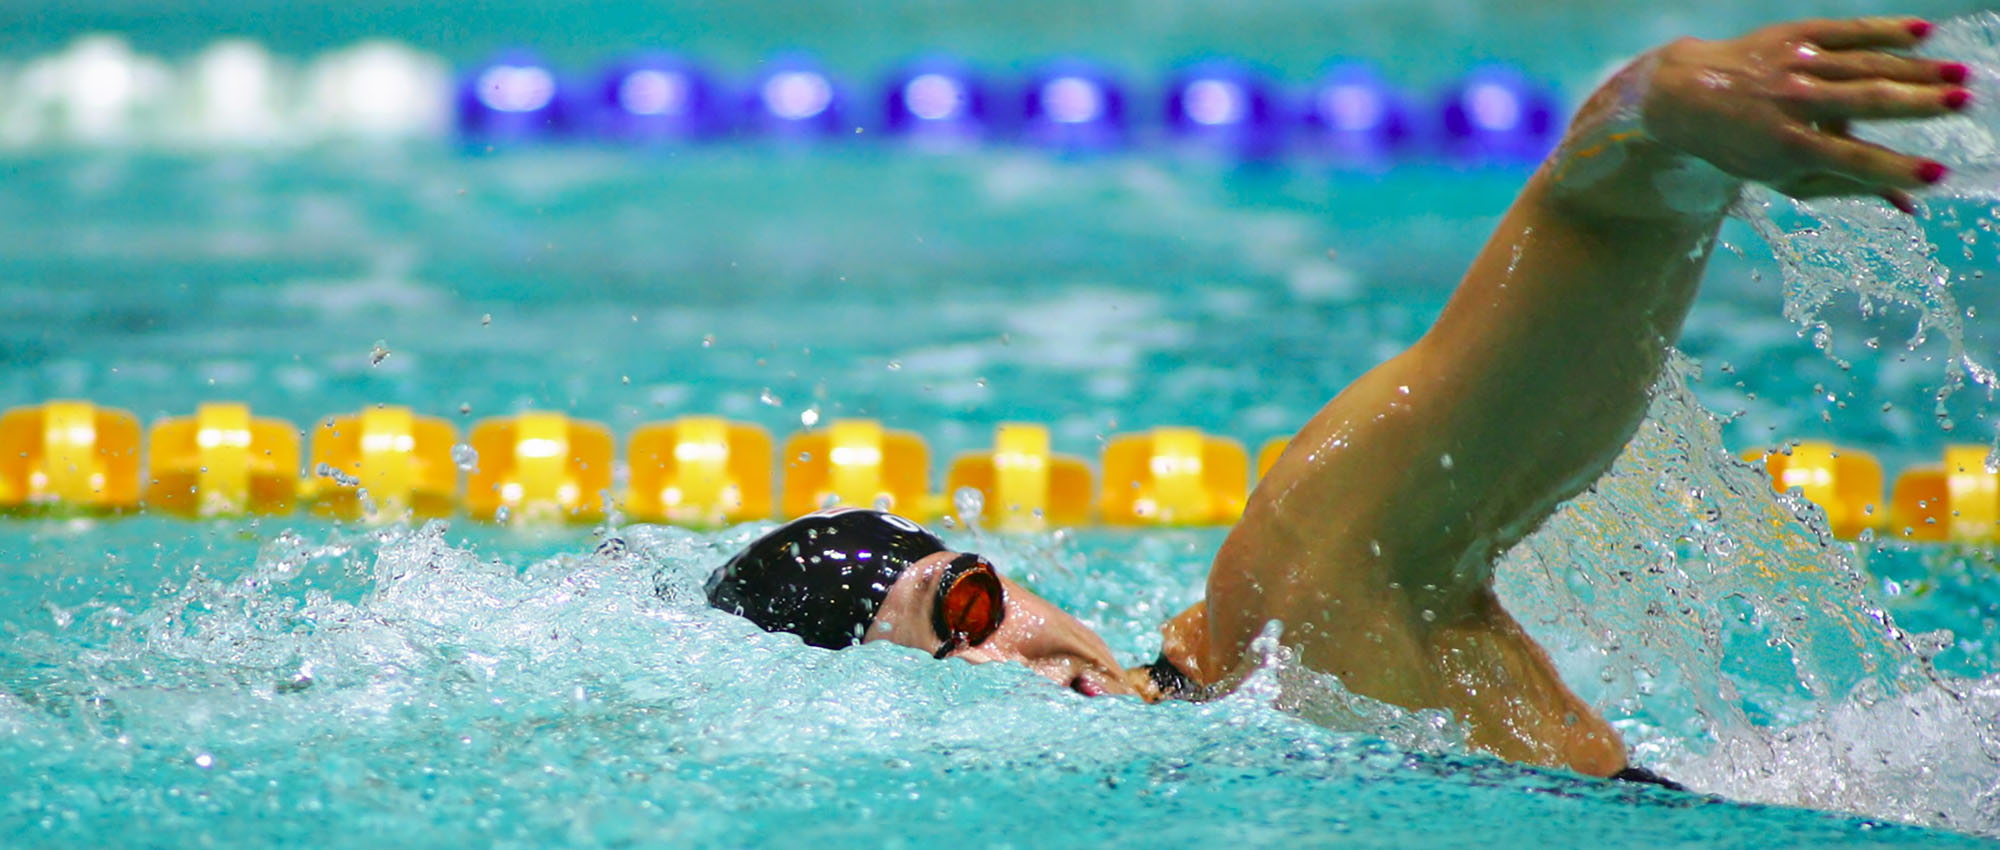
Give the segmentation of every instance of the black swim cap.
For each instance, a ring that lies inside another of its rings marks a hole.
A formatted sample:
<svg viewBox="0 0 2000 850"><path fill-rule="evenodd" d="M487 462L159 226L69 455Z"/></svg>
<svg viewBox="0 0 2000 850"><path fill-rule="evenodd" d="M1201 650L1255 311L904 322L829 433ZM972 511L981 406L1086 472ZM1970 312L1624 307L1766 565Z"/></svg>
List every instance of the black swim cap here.
<svg viewBox="0 0 2000 850"><path fill-rule="evenodd" d="M946 548L942 540L911 520L881 511L840 508L809 514L769 532L717 569L706 582L707 597L713 607L743 616L768 631L798 634L808 645L837 650L859 643L894 582L910 564Z"/></svg>

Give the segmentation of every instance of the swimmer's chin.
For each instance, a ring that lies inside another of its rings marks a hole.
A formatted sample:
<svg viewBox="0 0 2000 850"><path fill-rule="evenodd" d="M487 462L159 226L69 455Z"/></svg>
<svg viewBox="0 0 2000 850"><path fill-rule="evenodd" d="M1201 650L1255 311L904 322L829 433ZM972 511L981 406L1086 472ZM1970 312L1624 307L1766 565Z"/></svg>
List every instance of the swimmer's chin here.
<svg viewBox="0 0 2000 850"><path fill-rule="evenodd" d="M1141 667L1120 671L1115 674L1107 674L1097 671L1086 671L1074 674L1065 684L1071 690L1088 697L1115 696L1135 696L1148 703L1157 703L1166 698L1151 678L1148 668Z"/></svg>

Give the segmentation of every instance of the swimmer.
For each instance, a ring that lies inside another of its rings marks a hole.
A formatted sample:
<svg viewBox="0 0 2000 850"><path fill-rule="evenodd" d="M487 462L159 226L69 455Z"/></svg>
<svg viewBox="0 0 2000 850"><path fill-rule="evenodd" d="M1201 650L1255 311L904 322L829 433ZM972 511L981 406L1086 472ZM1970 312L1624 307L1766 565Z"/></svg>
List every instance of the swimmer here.
<svg viewBox="0 0 2000 850"><path fill-rule="evenodd" d="M829 650L881 640L968 662L1014 662L1085 695L1132 694L1149 700L1196 697L1229 675L1270 620L1306 666L1338 676L1351 691L1409 709L1445 709L1463 723L1475 748L1518 762L1641 781L1665 781L1628 763L1626 747L1604 718L1567 688L1546 653L1501 605L1492 586L1495 560L1606 471L1647 413L1651 390L1680 331L1727 210L1748 181L1800 198L1868 194L1913 213L1912 191L1941 180L1943 164L1854 139L1846 132L1851 119L1925 119L1967 107L1966 65L1903 56L1931 31L1924 20L1883 17L1782 23L1730 41L1679 40L1641 56L1601 86L1580 108L1560 145L1529 181L1431 328L1411 347L1344 388L1299 431L1256 490L1213 561L1204 599L1166 624L1159 663L1122 670L1101 637L976 554L953 551L913 521L882 512L839 508L802 517L763 536L714 572L706 587L712 605Z"/></svg>

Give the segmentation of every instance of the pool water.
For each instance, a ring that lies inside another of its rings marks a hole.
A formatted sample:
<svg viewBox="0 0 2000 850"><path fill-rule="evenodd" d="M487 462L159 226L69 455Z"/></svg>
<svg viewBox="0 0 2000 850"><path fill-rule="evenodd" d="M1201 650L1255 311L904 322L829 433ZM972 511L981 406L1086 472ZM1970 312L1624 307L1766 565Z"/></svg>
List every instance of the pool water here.
<svg viewBox="0 0 2000 850"><path fill-rule="evenodd" d="M612 522L598 528L502 529L463 522L375 530L296 518L187 523L159 518L0 521L0 831L12 844L425 845L1015 844L1356 842L1371 845L1976 846L1999 832L1995 585L1990 552L1829 543L1809 504L1776 495L1730 452L1792 437L1827 437L1876 449L1892 470L1934 455L1946 440L1991 438L1990 399L1974 384L1937 403L1954 343L1990 363L1992 296L1977 284L2000 257L1989 228L1991 136L1978 121L1950 137L1969 176L1912 231L1858 203L1749 213L1782 249L1733 222L1652 419L1607 480L1507 559L1502 595L1647 763L1716 796L1679 794L1512 766L1464 751L1451 720L1358 700L1272 649L1232 696L1199 705L1085 699L1008 666L951 664L885 646L828 654L704 607L700 579L763 525L704 532ZM1001 420L1048 423L1058 450L1094 458L1109 434L1188 424L1256 443L1291 431L1334 391L1420 334L1525 174L1422 163L1379 174L1253 167L1146 154L1063 161L1017 150L930 156L864 145L810 153L736 145L646 154L582 147L469 156L424 147L223 157L57 151L14 156L0 203L0 401L85 397L154 419L227 398L300 424L381 402L471 421L536 407L631 427L688 413L717 413L789 434L806 420L865 415L924 434L939 457L983 446ZM1127 664L1151 659L1159 621L1196 599L1221 530L1087 531L1011 536L943 529L1098 628ZM1783 310L1826 292L1827 353ZM1861 311L1851 290L1930 308L1930 337L1916 345L1911 309ZM1948 311L1921 274L1869 283L1864 268L1902 270L1941 262ZM1826 273L1801 252L1879 247ZM1966 45L1991 50L1985 29L1965 28Z"/></svg>

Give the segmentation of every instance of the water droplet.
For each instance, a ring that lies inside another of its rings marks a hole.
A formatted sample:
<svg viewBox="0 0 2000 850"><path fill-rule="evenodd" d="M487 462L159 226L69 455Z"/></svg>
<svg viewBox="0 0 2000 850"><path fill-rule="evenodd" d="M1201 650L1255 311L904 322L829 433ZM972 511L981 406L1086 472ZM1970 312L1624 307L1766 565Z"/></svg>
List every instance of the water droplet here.
<svg viewBox="0 0 2000 850"><path fill-rule="evenodd" d="M816 406L803 410L800 415L800 421L804 427L810 428L817 424L820 418L820 412Z"/></svg>
<svg viewBox="0 0 2000 850"><path fill-rule="evenodd" d="M477 452L470 444L460 443L452 447L451 456L458 469L469 473L477 470L479 457Z"/></svg>
<svg viewBox="0 0 2000 850"><path fill-rule="evenodd" d="M759 397L759 401L768 406L778 407L782 405L782 399L777 396L768 387L762 389Z"/></svg>
<svg viewBox="0 0 2000 850"><path fill-rule="evenodd" d="M489 313L484 313L481 318L481 326L490 326L492 322L492 315Z"/></svg>
<svg viewBox="0 0 2000 850"><path fill-rule="evenodd" d="M472 409L469 403L461 403L458 409L460 415L469 415Z"/></svg>
<svg viewBox="0 0 2000 850"><path fill-rule="evenodd" d="M898 360L890 360L887 364L887 369L890 371L899 371L902 367L902 363Z"/></svg>
<svg viewBox="0 0 2000 850"><path fill-rule="evenodd" d="M1452 470L1454 463L1452 457L1449 453L1442 453L1439 458L1440 467L1446 470Z"/></svg>
<svg viewBox="0 0 2000 850"><path fill-rule="evenodd" d="M394 353L386 346L386 341L379 340L373 344L370 354L370 365L374 366L378 365Z"/></svg>
<svg viewBox="0 0 2000 850"><path fill-rule="evenodd" d="M982 491L972 487L960 487L953 494L954 513L970 526L981 516L983 511L984 495Z"/></svg>
<svg viewBox="0 0 2000 850"><path fill-rule="evenodd" d="M212 767L214 763L214 759L212 755L208 753L201 753L195 757L194 761L196 765L204 769Z"/></svg>
<svg viewBox="0 0 2000 850"><path fill-rule="evenodd" d="M703 335L701 342L701 347L705 348L709 348L713 346L715 342L715 337L713 334Z"/></svg>
<svg viewBox="0 0 2000 850"><path fill-rule="evenodd" d="M345 486L357 486L361 483L357 477L345 473L328 463L322 462L315 467L314 472L316 476L326 478Z"/></svg>

